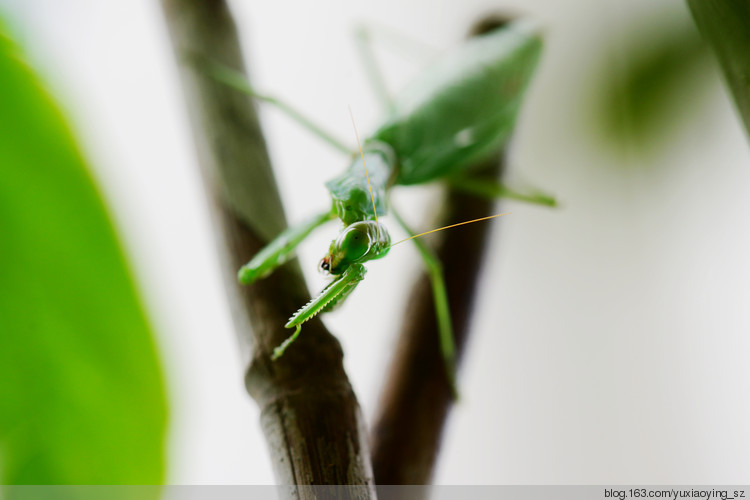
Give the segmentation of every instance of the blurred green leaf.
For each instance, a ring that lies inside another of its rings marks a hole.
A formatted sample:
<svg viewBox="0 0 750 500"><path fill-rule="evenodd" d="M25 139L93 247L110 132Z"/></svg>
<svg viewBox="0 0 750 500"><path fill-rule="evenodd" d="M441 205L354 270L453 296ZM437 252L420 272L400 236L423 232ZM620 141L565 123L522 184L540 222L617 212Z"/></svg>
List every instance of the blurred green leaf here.
<svg viewBox="0 0 750 500"><path fill-rule="evenodd" d="M740 114L744 122L746 130L750 135L750 2L744 0L704 1L688 0L688 4L695 20L702 34L711 45L717 55L735 99Z"/></svg>
<svg viewBox="0 0 750 500"><path fill-rule="evenodd" d="M151 333L110 218L63 117L26 64L19 50L5 35L0 21L0 476L4 484L158 484L163 480L166 415L164 383Z"/></svg>
<svg viewBox="0 0 750 500"><path fill-rule="evenodd" d="M664 146L668 135L684 121L700 117L700 101L707 95L706 91L713 82L713 69L707 48L685 12L675 12L672 8L667 14L660 13L635 25L627 26L621 42L608 48L606 57L597 67L599 87L598 98L594 99L597 113L596 127L610 145L625 150L635 148L644 151L653 146Z"/></svg>

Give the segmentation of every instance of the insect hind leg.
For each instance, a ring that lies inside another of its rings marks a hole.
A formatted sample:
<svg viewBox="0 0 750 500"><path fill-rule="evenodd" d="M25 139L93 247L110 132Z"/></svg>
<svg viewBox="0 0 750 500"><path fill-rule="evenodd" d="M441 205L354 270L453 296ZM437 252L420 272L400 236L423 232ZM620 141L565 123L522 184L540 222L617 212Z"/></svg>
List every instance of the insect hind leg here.
<svg viewBox="0 0 750 500"><path fill-rule="evenodd" d="M327 131L323 127L283 100L276 97L257 92L242 73L223 65L213 62L207 65L207 70L212 77L219 82L238 91L249 95L257 100L271 105L280 111L292 120L337 150L348 155L352 153L352 149L343 142Z"/></svg>
<svg viewBox="0 0 750 500"><path fill-rule="evenodd" d="M442 265L435 254L421 241L417 239L412 239L424 262L431 284L438 328L440 349L450 387L452 391L454 398L458 397L456 378L457 365L456 360L456 350L448 297L443 274ZM397 221L410 236L415 236L415 234L396 211L392 208L392 212Z"/></svg>
<svg viewBox="0 0 750 500"><path fill-rule="evenodd" d="M394 111L394 102L386 84L383 72L373 50L375 44L382 46L391 45L390 49L402 56L411 56L410 58L422 64L433 59L440 51L414 39L407 35L384 26L368 25L360 25L355 28L354 35L355 45L367 75L369 84L389 117Z"/></svg>
<svg viewBox="0 0 750 500"><path fill-rule="evenodd" d="M488 199L505 198L550 207L556 207L558 203L555 197L538 189L531 189L524 191L517 190L499 182L495 178L462 176L452 178L447 181L450 187L458 191Z"/></svg>
<svg viewBox="0 0 750 500"><path fill-rule="evenodd" d="M379 100L381 105L388 115L392 114L394 110L393 100L388 90L383 73L373 51L371 36L370 30L363 26L358 26L355 30L354 35L355 43L358 53L366 72L368 82Z"/></svg>

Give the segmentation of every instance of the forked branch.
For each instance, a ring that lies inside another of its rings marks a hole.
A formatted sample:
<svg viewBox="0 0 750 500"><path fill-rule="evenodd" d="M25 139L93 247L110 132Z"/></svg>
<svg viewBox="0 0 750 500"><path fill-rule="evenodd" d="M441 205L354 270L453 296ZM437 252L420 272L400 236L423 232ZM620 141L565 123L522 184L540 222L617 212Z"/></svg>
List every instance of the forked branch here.
<svg viewBox="0 0 750 500"><path fill-rule="evenodd" d="M437 321L432 291L427 273L423 273L411 292L397 348L390 367L370 435L374 473L379 492L384 492L394 499L427 494L425 489L381 489L379 485L418 485L430 483L440 446L443 429L454 400L450 382L440 349ZM468 342L470 321L476 288L491 227L487 222L466 225L462 229L442 232L440 241L434 250L442 264L453 326L457 367ZM457 190L448 190L446 202L440 220L433 222L431 226L446 226L484 217L493 212L493 201L464 194ZM498 158L477 169L477 175L494 179L500 176L503 166ZM488 18L475 27L473 33L485 33L505 23L503 19Z"/></svg>
<svg viewBox="0 0 750 500"><path fill-rule="evenodd" d="M365 442L360 409L343 368L341 347L317 319L310 321L296 346L276 362L271 361L271 352L289 335L283 326L291 313L310 299L296 261L289 263L270 276L250 286L242 287L236 281L236 270L286 226L282 207L251 99L219 82L206 71L206 60L243 72L243 64L234 24L224 0L161 0L178 63L202 172L215 220L221 228L221 246L225 253L224 267L238 333L248 355L247 389L261 408L261 419L278 481L287 485L365 485L341 492L350 498L374 498L369 453ZM294 486L286 492L293 498L314 498L315 491Z"/></svg>

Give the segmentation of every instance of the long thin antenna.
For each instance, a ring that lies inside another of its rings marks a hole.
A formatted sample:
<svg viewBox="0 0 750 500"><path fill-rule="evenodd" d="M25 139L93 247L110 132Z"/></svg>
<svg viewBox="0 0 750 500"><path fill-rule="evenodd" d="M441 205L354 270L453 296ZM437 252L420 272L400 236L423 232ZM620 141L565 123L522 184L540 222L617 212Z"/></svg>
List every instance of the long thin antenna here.
<svg viewBox="0 0 750 500"><path fill-rule="evenodd" d="M351 107L352 106L348 106L349 112L354 130L359 150L363 164L365 172L374 212L376 224L377 234L378 241L379 239L379 224L377 215L376 206L371 185L369 176L365 162L364 156L361 144L356 125L354 119Z"/></svg>
<svg viewBox="0 0 750 500"><path fill-rule="evenodd" d="M389 248L409 240L429 234L454 227L468 224L511 214L511 212L507 212L476 219L462 222L442 227L428 231L415 235L409 237L392 244Z"/></svg>

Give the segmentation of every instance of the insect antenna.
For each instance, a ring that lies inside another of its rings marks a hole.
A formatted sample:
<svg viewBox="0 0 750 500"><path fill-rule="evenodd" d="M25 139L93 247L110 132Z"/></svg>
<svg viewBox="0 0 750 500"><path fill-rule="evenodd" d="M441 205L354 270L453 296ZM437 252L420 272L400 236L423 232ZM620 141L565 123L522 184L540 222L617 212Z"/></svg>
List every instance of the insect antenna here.
<svg viewBox="0 0 750 500"><path fill-rule="evenodd" d="M380 236L379 231L379 224L377 215L376 206L368 172L365 161L363 151L358 133L357 128L355 123L351 106L348 106L349 112L354 130L360 154L363 164L365 172L373 208L373 210L375 217L377 233L378 240Z"/></svg>
<svg viewBox="0 0 750 500"><path fill-rule="evenodd" d="M406 241L436 232L455 227L498 217L511 214L511 211L506 213L502 213L480 218L462 222L438 228L414 235L404 239L392 244L389 248L390 248Z"/></svg>

